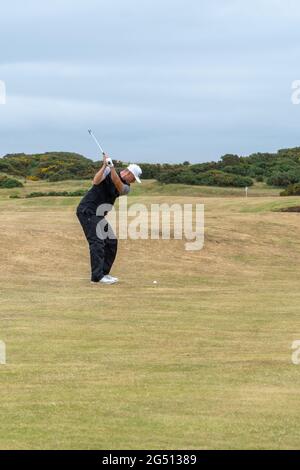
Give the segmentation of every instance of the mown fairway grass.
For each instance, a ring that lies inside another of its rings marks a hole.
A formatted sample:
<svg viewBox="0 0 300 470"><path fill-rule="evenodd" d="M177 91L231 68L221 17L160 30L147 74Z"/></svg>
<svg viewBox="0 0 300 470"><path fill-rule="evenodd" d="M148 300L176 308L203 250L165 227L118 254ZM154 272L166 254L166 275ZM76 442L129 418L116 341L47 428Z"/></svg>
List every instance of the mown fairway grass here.
<svg viewBox="0 0 300 470"><path fill-rule="evenodd" d="M0 367L1 398L0 449L141 449L300 448L299 402L300 367L291 364L291 343L300 337L300 239L300 219L298 214L273 212L274 208L298 204L297 198L262 197L240 198L180 196L177 189L171 194L150 194L146 191L130 202L205 203L205 248L197 252L185 252L184 241L121 241L114 271L120 278L119 286L90 286L87 247L74 213L79 198L7 199L14 190L0 192L1 231L0 236L1 263L0 280L1 297L0 338L7 344L7 365ZM31 184L31 190L51 190L78 189L87 183Z"/></svg>

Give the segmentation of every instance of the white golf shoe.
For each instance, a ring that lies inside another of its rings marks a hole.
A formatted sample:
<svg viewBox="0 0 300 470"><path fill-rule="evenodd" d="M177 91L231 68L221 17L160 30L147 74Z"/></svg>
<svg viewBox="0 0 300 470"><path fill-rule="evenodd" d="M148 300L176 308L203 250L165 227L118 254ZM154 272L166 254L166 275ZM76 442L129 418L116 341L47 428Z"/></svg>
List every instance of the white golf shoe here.
<svg viewBox="0 0 300 470"><path fill-rule="evenodd" d="M115 281L116 282L118 282L119 279L116 277L110 275L106 275L105 277Z"/></svg>
<svg viewBox="0 0 300 470"><path fill-rule="evenodd" d="M99 282L103 284L113 284L119 281L118 280L117 278L113 278L112 276L107 275L103 277Z"/></svg>

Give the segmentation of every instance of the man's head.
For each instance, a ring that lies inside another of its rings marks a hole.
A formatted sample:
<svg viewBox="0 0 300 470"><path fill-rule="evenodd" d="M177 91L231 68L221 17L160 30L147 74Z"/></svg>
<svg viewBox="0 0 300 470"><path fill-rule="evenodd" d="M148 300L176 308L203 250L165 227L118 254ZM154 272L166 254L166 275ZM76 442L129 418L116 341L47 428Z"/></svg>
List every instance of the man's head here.
<svg viewBox="0 0 300 470"><path fill-rule="evenodd" d="M122 178L123 179L129 184L133 183L136 181L139 183L141 183L140 177L142 173L142 171L140 167L138 165L134 164L130 164L125 170L122 170L120 174Z"/></svg>

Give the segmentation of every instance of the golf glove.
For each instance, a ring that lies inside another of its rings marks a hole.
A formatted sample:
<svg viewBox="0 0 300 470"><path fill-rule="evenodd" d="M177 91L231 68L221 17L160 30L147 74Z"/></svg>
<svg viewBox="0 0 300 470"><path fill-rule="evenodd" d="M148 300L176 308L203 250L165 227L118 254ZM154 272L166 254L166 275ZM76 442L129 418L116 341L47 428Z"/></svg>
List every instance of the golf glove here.
<svg viewBox="0 0 300 470"><path fill-rule="evenodd" d="M109 157L106 158L106 163L110 168L114 167L114 165L111 158Z"/></svg>

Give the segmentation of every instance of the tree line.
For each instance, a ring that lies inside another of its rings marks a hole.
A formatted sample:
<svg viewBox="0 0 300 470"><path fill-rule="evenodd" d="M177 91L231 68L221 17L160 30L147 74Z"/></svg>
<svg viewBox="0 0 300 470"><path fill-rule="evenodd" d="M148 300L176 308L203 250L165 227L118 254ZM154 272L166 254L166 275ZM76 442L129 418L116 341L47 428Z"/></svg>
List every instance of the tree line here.
<svg viewBox="0 0 300 470"><path fill-rule="evenodd" d="M265 182L269 185L285 188L300 183L300 147L283 149L275 153L255 153L248 156L240 156L232 154L227 154L221 157L219 161L191 164L187 161L180 164L162 164L140 163L144 179L155 179L164 184L177 183L195 185L227 186L240 187L251 186L255 181ZM41 180L58 181L73 179L92 179L101 164L101 161L94 161L79 154L67 152L49 152L41 154L8 154L0 159L0 172L9 175L35 181ZM11 179L3 175L0 179L0 187L12 187ZM117 160L113 161L119 170L126 167L126 163Z"/></svg>

